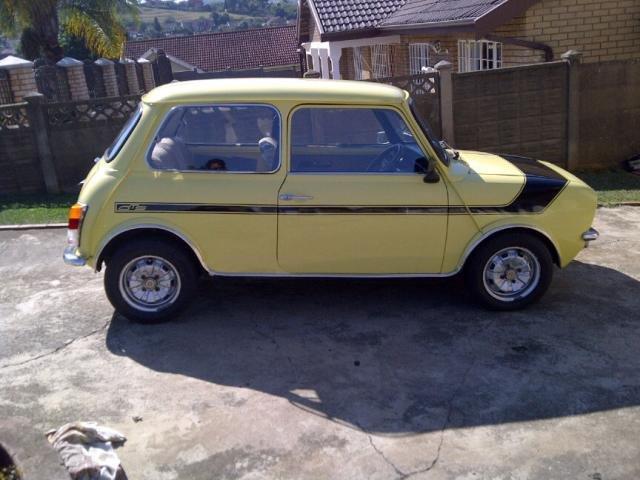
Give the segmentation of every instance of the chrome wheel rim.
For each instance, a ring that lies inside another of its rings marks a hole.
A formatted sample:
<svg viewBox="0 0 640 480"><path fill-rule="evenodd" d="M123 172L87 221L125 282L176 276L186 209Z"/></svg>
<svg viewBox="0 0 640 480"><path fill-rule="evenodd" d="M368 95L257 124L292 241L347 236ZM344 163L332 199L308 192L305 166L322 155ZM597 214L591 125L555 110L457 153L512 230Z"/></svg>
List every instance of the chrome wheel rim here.
<svg viewBox="0 0 640 480"><path fill-rule="evenodd" d="M181 289L181 281L177 270L173 264L167 260L158 256L146 255L131 260L121 271L119 285L122 296L129 305L138 310L148 312L156 312L172 305L178 297Z"/></svg>
<svg viewBox="0 0 640 480"><path fill-rule="evenodd" d="M536 287L540 280L540 263L534 254L526 248L518 247L509 247L499 251L491 257L484 267L483 280L486 291L493 297L501 301L513 301L528 296Z"/></svg>

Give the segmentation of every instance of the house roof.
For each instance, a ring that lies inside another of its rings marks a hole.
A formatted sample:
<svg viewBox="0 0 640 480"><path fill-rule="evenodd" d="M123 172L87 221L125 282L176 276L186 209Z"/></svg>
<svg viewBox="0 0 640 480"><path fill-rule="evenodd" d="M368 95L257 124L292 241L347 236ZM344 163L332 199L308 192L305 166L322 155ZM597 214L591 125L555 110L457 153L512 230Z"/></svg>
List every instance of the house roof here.
<svg viewBox="0 0 640 480"><path fill-rule="evenodd" d="M167 54L207 72L221 71L226 69L241 70L257 68L261 66L269 67L293 65L299 63L297 33L297 27L291 26L275 27L227 32L202 34L190 36L157 38L148 40L127 42L125 49L125 56L129 58L138 58L151 49L162 49Z"/></svg>
<svg viewBox="0 0 640 480"><path fill-rule="evenodd" d="M324 32L338 32L375 27L383 20L393 13L407 1L405 0L312 0L320 21L322 25Z"/></svg>
<svg viewBox="0 0 640 480"><path fill-rule="evenodd" d="M407 0L404 5L395 11L381 22L381 25L399 25L433 23L451 22L469 20L474 20L482 16L491 10L507 2L507 0Z"/></svg>
<svg viewBox="0 0 640 480"><path fill-rule="evenodd" d="M464 25L473 27L480 21L491 15L497 17L486 24L500 23L526 11L537 0L340 0L310 0L316 12L325 34L335 34L368 30L403 28L414 26L438 28L451 25Z"/></svg>

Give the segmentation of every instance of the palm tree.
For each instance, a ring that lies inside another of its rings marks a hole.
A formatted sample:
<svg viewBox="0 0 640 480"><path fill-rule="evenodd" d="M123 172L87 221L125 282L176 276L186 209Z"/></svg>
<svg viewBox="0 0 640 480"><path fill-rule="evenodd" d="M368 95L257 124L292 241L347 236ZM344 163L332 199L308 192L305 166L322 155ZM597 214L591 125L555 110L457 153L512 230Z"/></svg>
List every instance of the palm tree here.
<svg viewBox="0 0 640 480"><path fill-rule="evenodd" d="M45 58L54 61L60 60L65 54L59 43L60 32L62 28L66 33L83 39L90 50L97 55L115 59L120 56L126 36L120 19L122 14L131 14L137 19L138 13L138 0L0 0L0 32L10 35L22 34L23 41L27 38Z"/></svg>

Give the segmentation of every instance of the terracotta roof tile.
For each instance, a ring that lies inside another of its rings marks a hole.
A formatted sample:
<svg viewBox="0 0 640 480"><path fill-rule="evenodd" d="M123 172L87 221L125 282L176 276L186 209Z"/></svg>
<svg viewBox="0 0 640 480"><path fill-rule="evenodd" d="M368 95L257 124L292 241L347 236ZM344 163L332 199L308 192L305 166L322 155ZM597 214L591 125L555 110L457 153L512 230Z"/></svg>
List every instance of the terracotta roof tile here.
<svg viewBox="0 0 640 480"><path fill-rule="evenodd" d="M190 36L158 38L148 40L127 42L125 49L125 55L129 58L138 58L151 48L162 49L166 53L197 67L206 72L220 71L229 68L233 70L243 70L257 68L261 65L265 67L284 66L298 64L299 60L297 51L298 45L296 25L227 32L202 34Z"/></svg>

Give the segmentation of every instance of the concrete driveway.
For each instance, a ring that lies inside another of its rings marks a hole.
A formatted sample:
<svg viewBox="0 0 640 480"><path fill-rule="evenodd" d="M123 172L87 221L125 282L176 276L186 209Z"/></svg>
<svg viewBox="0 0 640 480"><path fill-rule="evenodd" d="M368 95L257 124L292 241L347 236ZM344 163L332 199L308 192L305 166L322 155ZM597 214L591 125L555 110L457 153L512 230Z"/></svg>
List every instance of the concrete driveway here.
<svg viewBox="0 0 640 480"><path fill-rule="evenodd" d="M103 293L101 275L61 264L64 231L0 232L0 443L7 443L30 478L53 478L52 455L41 433L70 421L94 420L122 431L129 439L118 452L130 479L450 479L640 479L640 208L600 209L596 224L603 236L565 271L558 272L544 301L523 312L499 314L481 310L468 300L460 281L317 280L215 279L203 284L197 302L177 322L142 327L114 314Z"/></svg>

